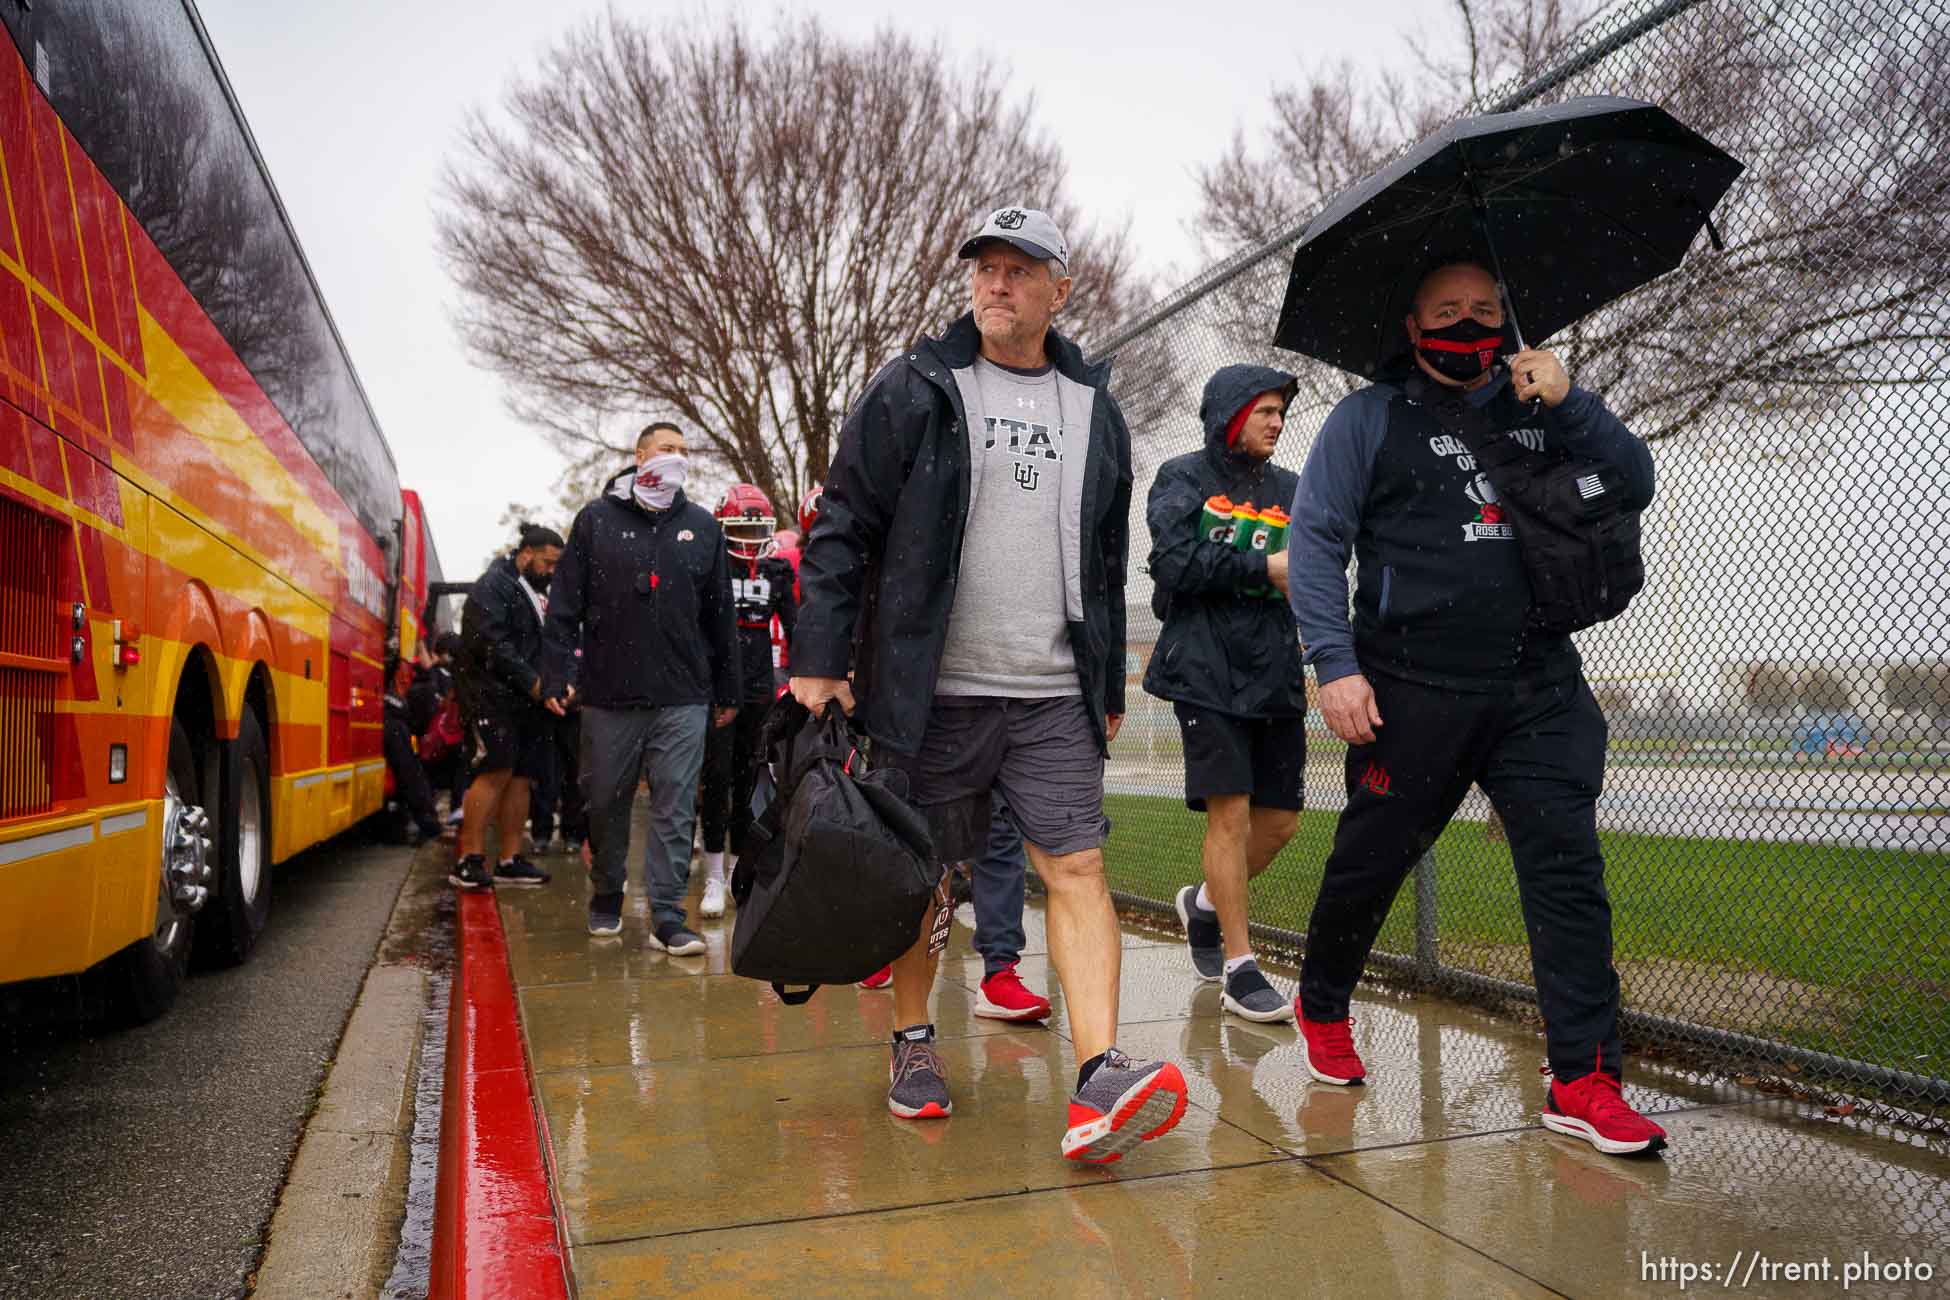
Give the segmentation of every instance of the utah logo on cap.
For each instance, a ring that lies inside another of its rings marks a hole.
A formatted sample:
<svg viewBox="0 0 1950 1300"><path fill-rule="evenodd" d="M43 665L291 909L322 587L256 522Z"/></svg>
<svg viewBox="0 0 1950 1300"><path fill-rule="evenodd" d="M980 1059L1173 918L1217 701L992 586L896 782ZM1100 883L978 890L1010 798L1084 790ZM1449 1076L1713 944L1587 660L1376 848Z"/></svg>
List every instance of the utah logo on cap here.
<svg viewBox="0 0 1950 1300"><path fill-rule="evenodd" d="M993 219L996 226L1001 229L1012 230L1022 227L1027 219L1027 214L1018 207L997 212Z"/></svg>

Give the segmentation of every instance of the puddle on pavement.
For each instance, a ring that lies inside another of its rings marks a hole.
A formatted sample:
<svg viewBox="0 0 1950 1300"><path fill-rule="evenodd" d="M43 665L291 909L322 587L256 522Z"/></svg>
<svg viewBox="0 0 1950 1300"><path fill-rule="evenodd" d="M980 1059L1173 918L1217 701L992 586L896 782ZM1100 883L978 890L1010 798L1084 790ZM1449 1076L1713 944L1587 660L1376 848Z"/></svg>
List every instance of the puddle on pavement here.
<svg viewBox="0 0 1950 1300"><path fill-rule="evenodd" d="M429 1292L448 1019L453 967L454 898L443 882L414 938L415 959L428 969L428 1004L422 1015L422 1034L416 1069L414 1109L404 1213L394 1266L380 1293L382 1300L425 1300Z"/></svg>

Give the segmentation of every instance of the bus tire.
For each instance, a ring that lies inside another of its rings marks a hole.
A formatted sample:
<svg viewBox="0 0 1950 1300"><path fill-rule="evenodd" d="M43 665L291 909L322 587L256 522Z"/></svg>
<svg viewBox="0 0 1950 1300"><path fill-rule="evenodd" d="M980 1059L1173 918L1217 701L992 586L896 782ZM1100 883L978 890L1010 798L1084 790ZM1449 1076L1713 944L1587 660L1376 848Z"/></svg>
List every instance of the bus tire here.
<svg viewBox="0 0 1950 1300"><path fill-rule="evenodd" d="M157 862L159 893L155 931L110 958L109 994L113 1019L126 1024L146 1023L163 1015L176 999L187 976L195 929L195 906L174 901L165 862ZM170 727L167 777L169 797L184 804L201 806L202 784L190 734L180 719L173 719ZM167 802L165 836L169 834Z"/></svg>
<svg viewBox="0 0 1950 1300"><path fill-rule="evenodd" d="M197 938L199 960L226 967L248 961L265 927L270 909L271 879L271 836L268 749L256 711L246 707L240 719L237 739L228 746L223 768L221 804L217 818L219 851L213 893L199 923Z"/></svg>

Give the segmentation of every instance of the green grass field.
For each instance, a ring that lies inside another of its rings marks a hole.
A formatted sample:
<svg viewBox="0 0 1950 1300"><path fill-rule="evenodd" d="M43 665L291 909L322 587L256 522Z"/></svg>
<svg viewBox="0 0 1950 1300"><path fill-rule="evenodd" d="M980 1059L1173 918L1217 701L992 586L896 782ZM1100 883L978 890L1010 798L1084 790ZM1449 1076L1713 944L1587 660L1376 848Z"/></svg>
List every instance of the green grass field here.
<svg viewBox="0 0 1950 1300"><path fill-rule="evenodd" d="M1950 1074L1950 856L1787 843L1601 833L1614 914L1614 955L1634 1005L1930 1075ZM1456 822L1436 842L1439 932L1445 962L1528 981L1523 923L1507 844L1490 841L1481 822ZM1105 854L1112 888L1168 901L1181 885L1196 882L1204 821L1176 799L1111 795L1105 801L1114 828ZM1253 886L1253 920L1304 933L1337 815L1309 811L1291 844ZM1398 952L1413 951L1413 884L1402 889L1381 935L1380 947Z"/></svg>

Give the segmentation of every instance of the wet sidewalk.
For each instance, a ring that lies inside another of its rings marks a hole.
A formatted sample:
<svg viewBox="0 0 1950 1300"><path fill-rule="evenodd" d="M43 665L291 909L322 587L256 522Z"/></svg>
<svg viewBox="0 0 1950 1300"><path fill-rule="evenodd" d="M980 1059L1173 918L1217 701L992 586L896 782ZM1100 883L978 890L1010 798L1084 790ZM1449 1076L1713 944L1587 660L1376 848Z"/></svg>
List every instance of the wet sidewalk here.
<svg viewBox="0 0 1950 1300"><path fill-rule="evenodd" d="M951 1120L916 1124L885 1110L892 993L826 987L806 1007L784 1007L766 986L728 974L729 920L694 922L710 943L705 956L677 959L647 947L645 902L633 883L620 940L586 935L586 878L578 863L554 857L555 883L541 890L500 890L499 906L581 1296L956 1294L1116 1295L1327 1294L1346 1296L1669 1295L1712 1287L1761 1295L1843 1295L1875 1295L1944 1295L1950 1285L1950 1142L1869 1126L1650 1064L1630 1067L1627 1096L1673 1134L1664 1157L1623 1161L1539 1128L1541 1038L1466 1007L1368 989L1354 1007L1356 1042L1372 1073L1365 1090L1311 1084L1290 1026L1257 1026L1220 1013L1217 986L1195 983L1183 945L1167 934L1125 930L1121 1047L1178 1061L1192 1090L1180 1128L1106 1169L1073 1165L1056 1154L1077 1063L1047 961L1041 911L1032 899L1022 975L1057 1004L1050 1028L1010 1026L973 1016L980 967L962 909L933 1009L956 1106ZM1293 971L1267 971L1290 991Z"/></svg>

